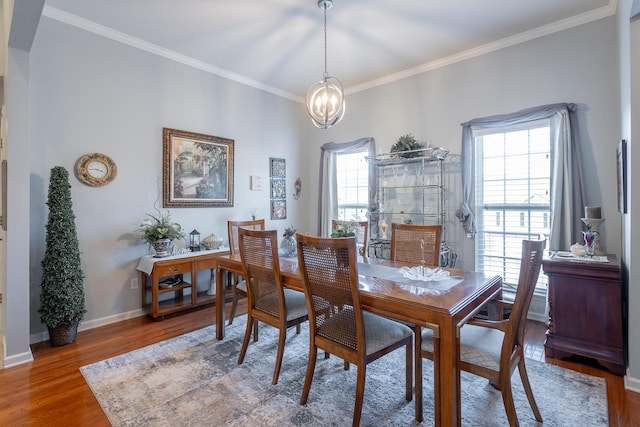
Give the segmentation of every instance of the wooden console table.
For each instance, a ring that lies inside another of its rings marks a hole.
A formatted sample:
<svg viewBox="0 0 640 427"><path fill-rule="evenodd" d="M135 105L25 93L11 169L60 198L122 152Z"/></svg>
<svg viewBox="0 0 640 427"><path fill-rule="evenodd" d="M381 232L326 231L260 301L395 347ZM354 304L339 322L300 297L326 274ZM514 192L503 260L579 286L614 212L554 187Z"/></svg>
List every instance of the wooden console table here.
<svg viewBox="0 0 640 427"><path fill-rule="evenodd" d="M214 284L218 257L229 254L229 248L218 248L220 249L194 252L187 254L159 258L155 258L149 255L141 258L137 267L141 275L142 308L154 319L163 319L165 315L183 311L202 306L215 303ZM199 270L211 270L210 286L208 291L198 291L197 284L197 274ZM161 299L162 295L173 293L173 298ZM185 281L184 274L189 274L189 281Z"/></svg>
<svg viewBox="0 0 640 427"><path fill-rule="evenodd" d="M614 374L623 376L625 372L623 320L625 315L622 287L620 276L620 264L614 255L608 255L608 262L587 261L576 258L566 258L555 256L543 259L543 271L549 277L548 295L550 323L546 334L545 349L545 357L558 358L579 355L595 359Z"/></svg>

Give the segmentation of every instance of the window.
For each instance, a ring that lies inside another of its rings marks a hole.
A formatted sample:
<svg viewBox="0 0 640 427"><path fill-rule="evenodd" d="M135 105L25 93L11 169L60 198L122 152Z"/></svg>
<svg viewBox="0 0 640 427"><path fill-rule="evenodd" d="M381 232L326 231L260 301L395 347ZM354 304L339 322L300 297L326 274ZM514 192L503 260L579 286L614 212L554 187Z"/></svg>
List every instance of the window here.
<svg viewBox="0 0 640 427"><path fill-rule="evenodd" d="M505 287L516 287L519 275L522 239L538 239L540 235L549 236L551 172L551 148L549 119L515 126L479 130L474 130L476 161L476 181L475 208L478 231L475 242L476 248L476 269L487 274L502 276ZM540 274L537 287L541 289L546 289L547 280L545 274Z"/></svg>
<svg viewBox="0 0 640 427"><path fill-rule="evenodd" d="M336 154L337 183L338 205L338 220L350 220L363 221L367 220L366 214L368 209L369 200L368 191L368 163L365 158L369 153L365 150L360 152L340 154Z"/></svg>

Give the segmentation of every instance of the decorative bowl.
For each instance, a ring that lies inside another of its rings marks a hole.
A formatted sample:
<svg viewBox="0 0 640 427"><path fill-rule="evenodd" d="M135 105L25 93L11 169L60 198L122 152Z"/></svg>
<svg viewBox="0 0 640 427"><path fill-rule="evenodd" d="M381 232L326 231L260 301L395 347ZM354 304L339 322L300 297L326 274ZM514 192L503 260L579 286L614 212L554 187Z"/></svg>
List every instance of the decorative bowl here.
<svg viewBox="0 0 640 427"><path fill-rule="evenodd" d="M212 233L201 241L201 244L208 250L217 249L222 245L224 241L223 238Z"/></svg>

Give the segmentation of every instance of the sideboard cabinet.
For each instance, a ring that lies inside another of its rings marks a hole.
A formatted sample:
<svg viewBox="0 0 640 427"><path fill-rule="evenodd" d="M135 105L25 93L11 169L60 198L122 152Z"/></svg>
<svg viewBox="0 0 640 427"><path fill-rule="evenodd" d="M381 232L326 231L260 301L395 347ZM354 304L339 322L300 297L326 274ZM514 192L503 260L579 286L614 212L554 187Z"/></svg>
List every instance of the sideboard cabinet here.
<svg viewBox="0 0 640 427"><path fill-rule="evenodd" d="M624 338L623 327L625 312L620 272L620 264L615 256L609 254L607 262L587 261L576 258L565 258L557 256L543 259L543 272L549 277L548 298L550 323L546 334L545 349L545 357L560 358L577 355L594 359L613 373L621 376L625 374Z"/></svg>
<svg viewBox="0 0 640 427"><path fill-rule="evenodd" d="M215 273L218 257L229 254L229 249L220 249L194 252L189 254L158 258L147 256L140 259L137 269L141 275L142 308L153 319L162 319L167 315L215 303L214 287ZM211 276L208 291L198 290L197 281L197 273L201 270L211 270Z"/></svg>

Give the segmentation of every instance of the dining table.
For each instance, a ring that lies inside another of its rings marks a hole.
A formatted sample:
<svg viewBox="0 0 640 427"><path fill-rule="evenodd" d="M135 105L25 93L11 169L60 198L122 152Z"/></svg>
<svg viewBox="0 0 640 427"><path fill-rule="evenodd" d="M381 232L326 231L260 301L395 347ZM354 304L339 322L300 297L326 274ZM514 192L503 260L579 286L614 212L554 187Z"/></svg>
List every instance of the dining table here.
<svg viewBox="0 0 640 427"><path fill-rule="evenodd" d="M457 362L460 356L459 329L484 306L490 301L501 296L502 280L500 276L453 269L445 269L449 274L446 279L430 281L410 279L401 274L402 267L419 268L408 264L384 259L359 256L357 263L361 304L363 309L414 325L418 335L423 327L432 329L434 337L434 422L436 426L461 426L460 372ZM225 317L225 298L223 272L244 274L240 255L236 254L217 257L216 280L215 328L218 341L224 339ZM283 286L303 292L303 285L297 258L287 258L280 256L279 261ZM422 359L419 348L416 344L414 349L415 373L415 415L418 422L423 420L422 372Z"/></svg>

